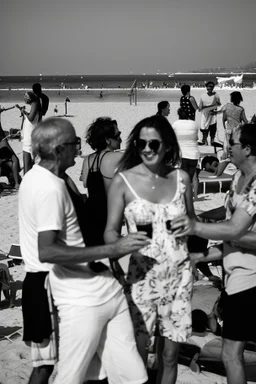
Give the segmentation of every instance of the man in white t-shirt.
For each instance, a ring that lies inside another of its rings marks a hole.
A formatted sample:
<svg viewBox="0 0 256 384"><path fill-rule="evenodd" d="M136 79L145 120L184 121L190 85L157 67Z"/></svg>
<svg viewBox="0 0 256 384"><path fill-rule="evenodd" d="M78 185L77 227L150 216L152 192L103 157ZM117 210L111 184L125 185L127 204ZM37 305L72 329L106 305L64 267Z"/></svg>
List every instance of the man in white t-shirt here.
<svg viewBox="0 0 256 384"><path fill-rule="evenodd" d="M74 159L81 147L81 139L76 137L74 128L69 120L53 117L45 120L33 130L32 137L33 156L40 161L24 176L19 193L19 219L21 251L25 264L26 275L23 287L23 295L24 341L31 345L33 368L29 384L48 383L56 358L52 334L52 325L45 286L49 279L54 301L57 306L60 320L59 328L60 332L58 373L55 380L55 384L79 384L86 380L101 379L108 376L110 383L117 384L122 383L140 384L148 381L144 365L137 351L132 325L125 297L119 284L108 269L98 274L92 271L89 264L105 258L115 258L137 251L148 243L148 238L142 233L131 234L112 244L86 248L84 242L75 207L68 191L65 181L68 177L64 171L75 164Z"/></svg>
<svg viewBox="0 0 256 384"><path fill-rule="evenodd" d="M212 81L206 82L206 88L207 92L202 95L200 99L198 109L201 113L201 130L203 137L202 141L204 145L208 145L207 138L210 132L211 145L213 145L217 129L217 116L212 112L216 112L217 106L220 106L221 104L219 96L214 90L215 85Z"/></svg>

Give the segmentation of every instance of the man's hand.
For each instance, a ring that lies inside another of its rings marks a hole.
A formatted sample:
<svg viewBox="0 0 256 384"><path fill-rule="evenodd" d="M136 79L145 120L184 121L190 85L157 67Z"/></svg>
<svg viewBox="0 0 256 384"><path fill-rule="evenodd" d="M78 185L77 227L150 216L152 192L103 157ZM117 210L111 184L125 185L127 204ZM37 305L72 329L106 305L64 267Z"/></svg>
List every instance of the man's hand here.
<svg viewBox="0 0 256 384"><path fill-rule="evenodd" d="M150 240L144 233L146 232L139 232L135 233L132 233L126 236L119 239L114 243L115 245L115 253L113 254L113 258L117 258L137 251L142 248L150 244Z"/></svg>

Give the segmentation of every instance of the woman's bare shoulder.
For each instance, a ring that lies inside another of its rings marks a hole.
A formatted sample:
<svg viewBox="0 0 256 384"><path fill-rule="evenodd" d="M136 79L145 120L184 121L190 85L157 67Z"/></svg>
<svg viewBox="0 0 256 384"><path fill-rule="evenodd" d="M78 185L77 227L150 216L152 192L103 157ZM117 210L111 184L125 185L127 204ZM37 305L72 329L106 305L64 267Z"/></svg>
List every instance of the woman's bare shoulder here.
<svg viewBox="0 0 256 384"><path fill-rule="evenodd" d="M190 178L187 172L183 170L180 168L176 168L174 169L168 174L168 178L171 180L175 179L178 175L179 175L179 176L185 183L189 182L190 184Z"/></svg>

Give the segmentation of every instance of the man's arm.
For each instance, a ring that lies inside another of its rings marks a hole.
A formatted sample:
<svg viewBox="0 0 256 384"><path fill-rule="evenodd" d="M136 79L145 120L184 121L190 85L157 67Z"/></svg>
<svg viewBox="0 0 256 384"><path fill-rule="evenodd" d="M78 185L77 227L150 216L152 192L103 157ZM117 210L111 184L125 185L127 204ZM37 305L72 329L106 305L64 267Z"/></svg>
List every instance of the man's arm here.
<svg viewBox="0 0 256 384"><path fill-rule="evenodd" d="M39 261L56 264L76 264L100 260L106 258L116 258L121 257L136 251L149 244L149 240L148 237L140 233L134 233L122 238L111 244L92 247L76 247L64 245L57 242L58 235L58 231L51 230L53 231L43 231L38 233L38 239Z"/></svg>

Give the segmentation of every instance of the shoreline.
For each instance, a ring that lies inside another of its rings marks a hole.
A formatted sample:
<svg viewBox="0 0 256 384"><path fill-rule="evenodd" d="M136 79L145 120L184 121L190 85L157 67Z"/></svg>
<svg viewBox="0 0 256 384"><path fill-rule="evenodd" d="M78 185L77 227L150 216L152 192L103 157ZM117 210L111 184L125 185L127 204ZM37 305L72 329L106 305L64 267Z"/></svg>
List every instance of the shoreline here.
<svg viewBox="0 0 256 384"><path fill-rule="evenodd" d="M134 99L132 103L131 102L129 94L130 88L115 88L79 89L70 89L43 89L49 98L51 103L64 103L67 96L70 100L69 106L76 103L82 103L87 104L98 103L103 106L106 103L112 103L134 105ZM137 103L136 107L142 104L146 104L155 103L155 110L157 107L157 103L162 100L168 100L171 105L171 110L174 104L177 112L179 101L181 96L181 92L179 88L139 88L137 91ZM246 113L248 118L256 112L253 106L252 100L256 94L256 89L254 88L215 87L216 92L218 92L220 96L222 105L230 101L230 93L236 89L242 93L244 101L241 105L245 108ZM0 105L8 104L8 106L15 103L24 103L24 93L28 90L32 89L23 89L3 90L0 89ZM195 97L198 102L201 95L205 92L205 88L199 88L191 88L191 95ZM98 97L101 90L103 93L103 98ZM49 109L48 115L53 114ZM101 113L99 110L99 116Z"/></svg>
<svg viewBox="0 0 256 384"><path fill-rule="evenodd" d="M118 87L110 88L112 87L88 88L46 88L42 87L42 91L84 91L88 92L93 91L130 91L132 87ZM160 91L164 92L171 91L175 91L181 92L181 89L177 87L155 87L149 88L137 87L136 90L139 91ZM239 91L246 90L255 90L256 88L250 87L249 86L245 87L240 87L224 86L220 87L216 84L214 90L241 90ZM31 87L29 88L24 87L20 88L14 88L10 87L8 88L0 88L0 91L31 91ZM195 87L191 86L191 90L202 90L206 88L204 86L200 87Z"/></svg>

